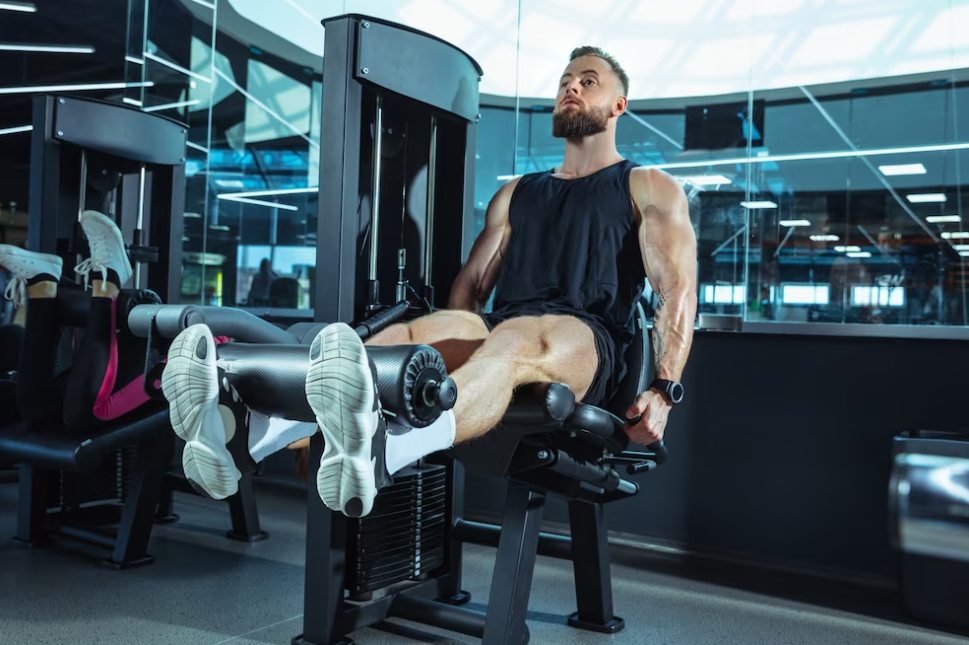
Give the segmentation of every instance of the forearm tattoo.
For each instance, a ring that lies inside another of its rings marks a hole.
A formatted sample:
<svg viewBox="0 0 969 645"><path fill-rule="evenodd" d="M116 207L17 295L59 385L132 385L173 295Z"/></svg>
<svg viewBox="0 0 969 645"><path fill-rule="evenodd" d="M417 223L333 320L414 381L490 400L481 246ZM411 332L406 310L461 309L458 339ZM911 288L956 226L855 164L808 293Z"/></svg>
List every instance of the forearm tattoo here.
<svg viewBox="0 0 969 645"><path fill-rule="evenodd" d="M657 295L657 303L655 307L652 341L653 341L654 359L655 368L658 373L665 350L665 344L663 336L667 333L665 326L665 319L666 315L665 308L667 301L667 294L661 290Z"/></svg>

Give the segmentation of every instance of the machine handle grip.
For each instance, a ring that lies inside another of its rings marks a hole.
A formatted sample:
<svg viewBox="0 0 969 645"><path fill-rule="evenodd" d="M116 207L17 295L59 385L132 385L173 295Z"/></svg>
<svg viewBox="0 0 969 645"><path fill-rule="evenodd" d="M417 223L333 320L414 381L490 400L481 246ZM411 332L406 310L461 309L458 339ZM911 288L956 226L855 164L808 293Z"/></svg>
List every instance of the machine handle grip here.
<svg viewBox="0 0 969 645"><path fill-rule="evenodd" d="M410 302L405 300L385 310L378 313L366 320L356 327L355 331L363 340L367 339L401 318L408 312L411 306Z"/></svg>
<svg viewBox="0 0 969 645"><path fill-rule="evenodd" d="M647 446L647 449L652 452L656 464L663 464L668 460L669 454L668 450L665 445L664 441L661 440ZM626 419L626 424L629 426L634 426L641 420L642 416L641 414L631 419Z"/></svg>

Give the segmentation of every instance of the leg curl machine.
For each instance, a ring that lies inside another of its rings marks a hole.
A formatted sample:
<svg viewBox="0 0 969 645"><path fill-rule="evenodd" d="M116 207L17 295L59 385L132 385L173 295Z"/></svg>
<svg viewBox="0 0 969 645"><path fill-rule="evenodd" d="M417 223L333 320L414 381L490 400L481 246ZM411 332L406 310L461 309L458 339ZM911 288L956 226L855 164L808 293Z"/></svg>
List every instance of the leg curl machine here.
<svg viewBox="0 0 969 645"><path fill-rule="evenodd" d="M178 295L181 259L186 129L183 124L126 106L66 96L39 96L34 101L29 249L63 256L66 276L86 249L77 221L84 208L95 208L114 218L130 243L127 249L135 270L134 289L123 289L118 300L119 334L131 333L124 326L127 312L141 303L160 303L159 293L170 301ZM15 541L35 547L50 544L55 536L67 537L110 551L105 563L120 569L153 562L147 550L153 522L178 519L171 513L170 466L175 445L165 405L151 403L94 431L77 433L60 424L14 423L0 429L0 458L19 463L18 529ZM64 284L58 290L58 319L67 331L86 326L91 297ZM241 495L230 501L235 532L243 534L258 524L251 504ZM60 364L69 365L73 351L70 333L64 333Z"/></svg>
<svg viewBox="0 0 969 645"><path fill-rule="evenodd" d="M357 520L326 510L313 489L309 496L303 632L293 645L346 645L348 634L393 616L481 637L486 645L527 643L526 612L536 554L574 559L578 609L567 621L573 627L612 633L624 625L613 613L603 504L636 494L638 486L620 476L615 467L624 463L629 474L645 473L667 458L663 445L643 453L630 453L621 415L650 378L650 347L642 307L637 308L637 335L626 356L629 371L612 404L603 409L578 403L566 386L542 383L517 397L501 425L481 441L427 458L394 476L395 483L378 494L372 514ZM356 330L365 339L388 323L432 308L435 283L451 284L473 240L474 123L477 119L479 66L462 52L438 39L404 27L361 16L344 16L326 21L320 204L330 205L319 217L316 320L363 320ZM193 322L206 322L215 333L251 343L269 343L262 348L222 345L219 356L242 362L260 354L273 365L273 375L259 374L258 359L249 373L259 387L233 383L244 399L265 411L300 420L314 420L302 395L310 341L323 323L301 323L285 330L243 312L225 309L145 308L132 311L131 327L169 339ZM417 429L430 423L452 402L439 354L429 347L367 347L378 368L378 387L384 407L406 416ZM503 527L476 524L463 520L464 468L510 481ZM471 597L461 589L462 541L498 545L493 589L487 613L459 607ZM567 538L540 533L542 506L549 493L569 499L572 536ZM422 258L413 272L424 279L420 294L404 279L407 256ZM417 220L406 195L417 188L425 195L424 217ZM396 262L381 261L377 247L397 242ZM318 464L323 442L319 434L313 437L311 463ZM414 180L426 165L426 185ZM435 211L452 214L435 219Z"/></svg>

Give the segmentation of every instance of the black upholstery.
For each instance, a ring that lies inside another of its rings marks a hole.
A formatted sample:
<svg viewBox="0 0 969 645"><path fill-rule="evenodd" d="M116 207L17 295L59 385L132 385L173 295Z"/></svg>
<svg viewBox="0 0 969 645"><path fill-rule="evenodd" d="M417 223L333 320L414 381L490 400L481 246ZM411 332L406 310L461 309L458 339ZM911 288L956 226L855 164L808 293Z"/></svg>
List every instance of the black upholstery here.
<svg viewBox="0 0 969 645"><path fill-rule="evenodd" d="M110 454L125 446L141 444L158 436L168 436L172 432L167 409L156 408L151 412L139 411L139 418L133 420L130 416L90 433L81 435L70 431L66 427L46 425L39 427L27 422L20 422L0 429L0 455L49 469L82 472L92 471Z"/></svg>

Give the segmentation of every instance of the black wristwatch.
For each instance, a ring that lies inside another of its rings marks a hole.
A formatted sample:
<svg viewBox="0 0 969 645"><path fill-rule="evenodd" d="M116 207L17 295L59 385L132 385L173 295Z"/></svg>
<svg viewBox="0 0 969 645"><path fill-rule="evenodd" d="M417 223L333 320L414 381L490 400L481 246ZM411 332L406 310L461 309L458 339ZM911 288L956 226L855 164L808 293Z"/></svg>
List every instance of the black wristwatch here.
<svg viewBox="0 0 969 645"><path fill-rule="evenodd" d="M655 389L664 394L669 402L673 405L677 405L683 400L684 394L684 389L682 384L678 382L660 379L656 378L651 383L649 389Z"/></svg>

